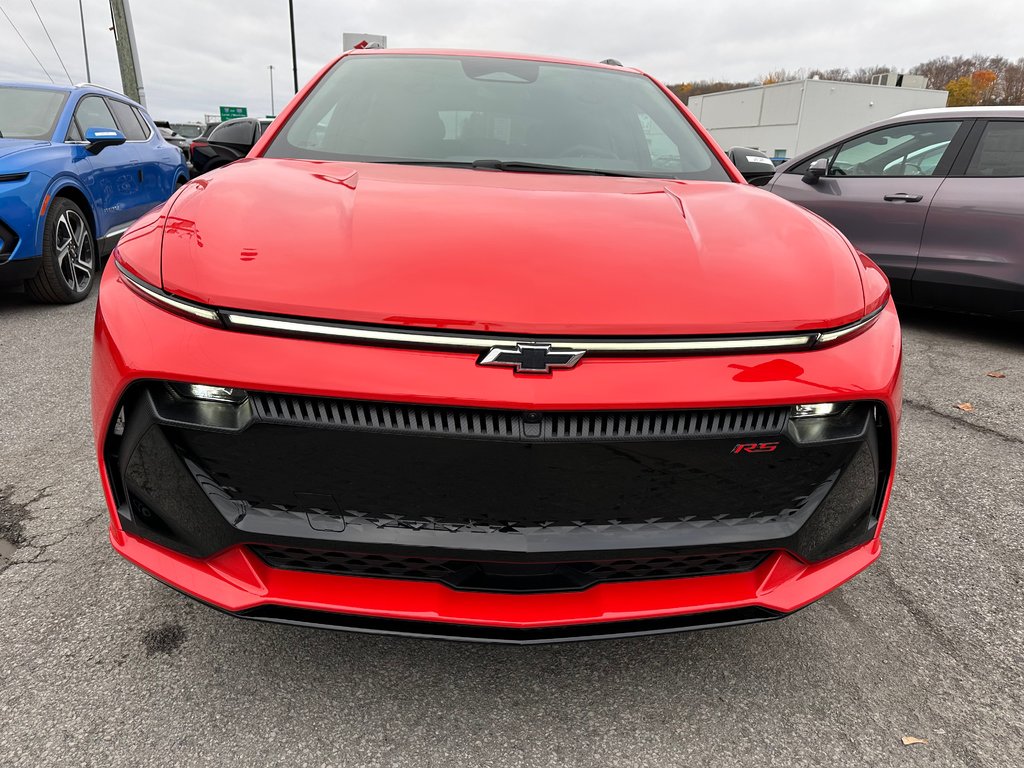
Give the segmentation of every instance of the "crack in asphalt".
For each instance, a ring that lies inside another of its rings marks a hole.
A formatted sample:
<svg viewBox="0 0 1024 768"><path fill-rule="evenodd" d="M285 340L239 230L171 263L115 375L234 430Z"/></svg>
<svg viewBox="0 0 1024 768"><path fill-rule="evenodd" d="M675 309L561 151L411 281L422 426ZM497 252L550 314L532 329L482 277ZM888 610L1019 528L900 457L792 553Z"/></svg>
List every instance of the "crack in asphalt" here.
<svg viewBox="0 0 1024 768"><path fill-rule="evenodd" d="M0 487L0 573L2 573L14 564L13 557L14 553L17 549L26 545L30 545L31 541L25 532L24 524L31 516L29 507L49 496L49 487L39 490L34 497L23 503L15 502L13 498L15 491L14 485L8 484Z"/></svg>
<svg viewBox="0 0 1024 768"><path fill-rule="evenodd" d="M0 574L19 565L31 564L52 563L58 561L43 558L53 547L57 547L93 524L105 514L105 510L101 510L73 525L53 531L47 531L34 535L26 534L25 522L33 516L30 509L34 504L50 497L50 486L37 491L33 497L22 503L13 501L14 486L9 484L0 488ZM18 551L35 550L33 555L15 560L14 556ZM55 540L43 542L42 540L55 535L60 535Z"/></svg>
<svg viewBox="0 0 1024 768"><path fill-rule="evenodd" d="M974 431L990 436L995 437L1014 444L1024 444L1024 438L1015 435L1007 434L995 429L943 411L932 405L904 398L904 406L909 409L931 414L958 425L962 425Z"/></svg>

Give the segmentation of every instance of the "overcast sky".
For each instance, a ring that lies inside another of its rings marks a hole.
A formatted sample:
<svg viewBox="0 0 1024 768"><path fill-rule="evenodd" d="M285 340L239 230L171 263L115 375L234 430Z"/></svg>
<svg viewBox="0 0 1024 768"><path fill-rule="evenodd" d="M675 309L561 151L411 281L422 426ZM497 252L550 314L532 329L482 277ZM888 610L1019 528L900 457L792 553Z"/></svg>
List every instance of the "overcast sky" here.
<svg viewBox="0 0 1024 768"><path fill-rule="evenodd" d="M554 54L590 60L614 57L645 70L668 83L706 79L749 80L775 69L855 67L885 63L902 69L935 56L980 53L1017 58L1024 56L1024 5L1018 0L990 0L980 3L928 0L839 2L796 0L754 3L731 0L520 0L498 3L481 0L294 0L300 84L340 51L342 32L386 34L389 47L452 47ZM224 105L245 105L253 115L271 112L269 65L273 65L277 111L293 92L286 0L132 0L131 5L149 111L157 119L194 121ZM34 0L74 82L86 80L78 0ZM107 0L83 0L92 82L121 90ZM0 0L0 9L6 11L55 81L68 81L28 0ZM47 81L46 75L0 13L0 80Z"/></svg>

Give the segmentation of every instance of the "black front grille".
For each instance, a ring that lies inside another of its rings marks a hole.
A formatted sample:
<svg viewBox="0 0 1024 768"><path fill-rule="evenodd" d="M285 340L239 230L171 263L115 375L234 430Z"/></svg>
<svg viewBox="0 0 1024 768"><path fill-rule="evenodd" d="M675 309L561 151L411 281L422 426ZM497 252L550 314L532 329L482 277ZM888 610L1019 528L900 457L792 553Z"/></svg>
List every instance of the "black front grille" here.
<svg viewBox="0 0 1024 768"><path fill-rule="evenodd" d="M166 386L139 388L139 403L126 402L125 430L116 468L127 504L123 514L129 529L190 556L207 557L238 543L398 556L400 569L409 569L408 554L435 559L418 565L446 571L402 578L447 578L470 562L594 562L605 566L572 566L567 589L614 576L608 564L625 555L645 558L622 566L634 578L679 577L686 563L658 561L665 554L788 550L807 560L821 560L866 539L874 529L881 480L874 404L859 405L841 420L842 429L819 437L795 430L783 412L774 420L751 421L772 409L676 411L662 419L649 412L540 412L384 404L284 395L254 395L226 421L216 409L184 409ZM697 439L560 439L585 429L604 434L648 435L686 429ZM762 423L785 426L779 434L729 435L728 431ZM534 438L525 433L528 426L544 426L553 439ZM768 443L769 450L749 453L741 449L750 443ZM508 437L489 439L480 435L485 428Z"/></svg>
<svg viewBox="0 0 1024 768"><path fill-rule="evenodd" d="M755 408L700 410L560 412L538 412L465 408L412 404L396 404L262 393L251 394L256 413L263 422L353 430L492 439L543 441L606 441L671 440L690 438L780 434L786 423L788 408Z"/></svg>
<svg viewBox="0 0 1024 768"><path fill-rule="evenodd" d="M336 575L371 577L438 582L457 589L496 592L531 592L576 590L607 582L693 577L748 572L761 564L770 553L765 551L706 554L690 553L671 553L657 556L627 557L604 560L536 563L530 562L494 562L337 551L261 545L252 545L251 549L271 567Z"/></svg>

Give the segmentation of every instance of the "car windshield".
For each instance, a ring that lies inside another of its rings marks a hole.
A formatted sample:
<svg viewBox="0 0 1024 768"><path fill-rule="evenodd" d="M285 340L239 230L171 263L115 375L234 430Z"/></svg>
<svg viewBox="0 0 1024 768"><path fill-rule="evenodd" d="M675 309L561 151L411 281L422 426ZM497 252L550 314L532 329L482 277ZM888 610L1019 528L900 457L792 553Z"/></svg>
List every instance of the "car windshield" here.
<svg viewBox="0 0 1024 768"><path fill-rule="evenodd" d="M67 93L58 91L16 87L0 87L0 137L11 139L28 139L49 140L52 134L64 103L67 98Z"/></svg>
<svg viewBox="0 0 1024 768"><path fill-rule="evenodd" d="M619 175L730 181L726 171L678 108L651 80L639 74L598 67L472 56L371 54L344 57L329 71L290 117L264 153L266 157L453 165L472 165L510 171L589 172Z"/></svg>

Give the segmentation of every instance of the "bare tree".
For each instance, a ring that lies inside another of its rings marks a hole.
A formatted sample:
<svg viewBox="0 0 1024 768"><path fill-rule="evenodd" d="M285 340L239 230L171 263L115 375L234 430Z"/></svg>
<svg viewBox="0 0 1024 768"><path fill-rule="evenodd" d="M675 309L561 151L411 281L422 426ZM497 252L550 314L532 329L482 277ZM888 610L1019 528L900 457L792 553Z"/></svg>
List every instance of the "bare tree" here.
<svg viewBox="0 0 1024 768"><path fill-rule="evenodd" d="M824 80L835 81L850 81L850 71L846 68L836 67L827 69L813 69L809 71L808 78L812 79L817 78Z"/></svg>
<svg viewBox="0 0 1024 768"><path fill-rule="evenodd" d="M1024 105L1024 57L1015 62L1007 64L1002 73L1001 103L1009 105Z"/></svg>

